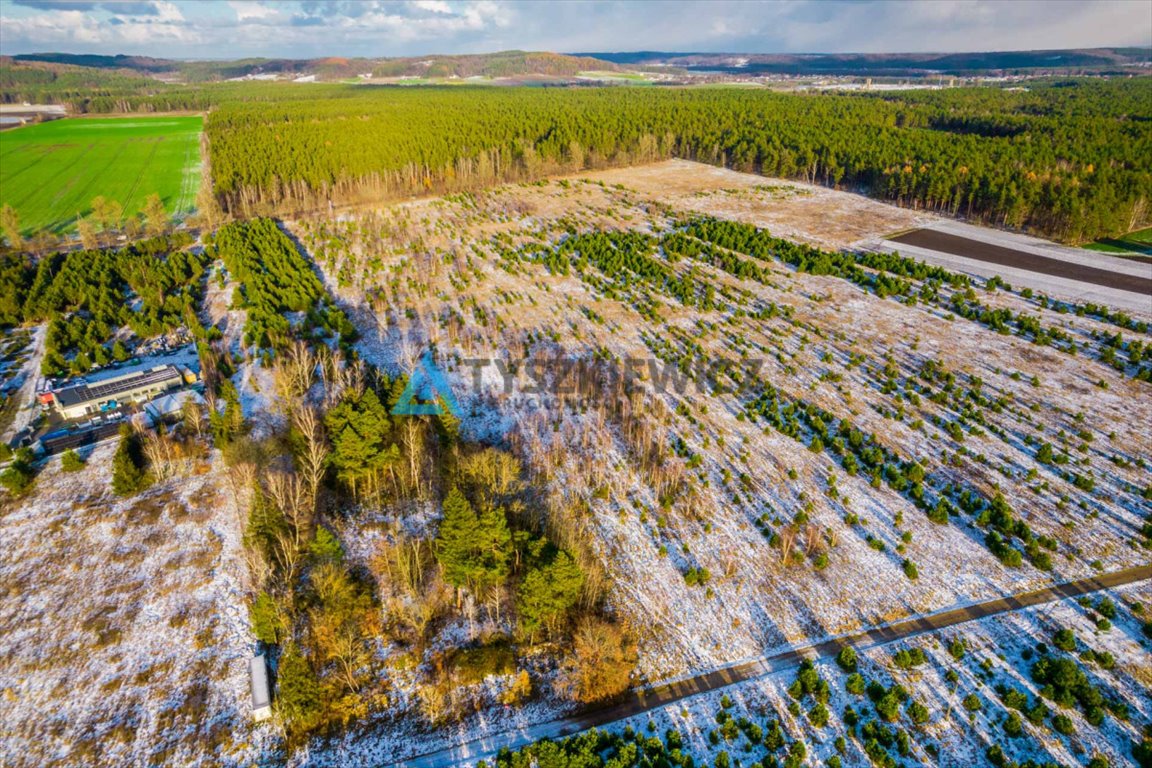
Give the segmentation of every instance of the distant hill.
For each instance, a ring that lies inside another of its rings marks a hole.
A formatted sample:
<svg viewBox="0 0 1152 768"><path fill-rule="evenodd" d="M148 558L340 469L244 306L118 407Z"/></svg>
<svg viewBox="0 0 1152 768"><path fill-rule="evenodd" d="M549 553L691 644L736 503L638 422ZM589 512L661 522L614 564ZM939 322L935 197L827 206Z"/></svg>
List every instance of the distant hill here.
<svg viewBox="0 0 1152 768"><path fill-rule="evenodd" d="M331 57L316 59L275 59L253 58L228 61L185 61L126 55L107 56L58 53L21 54L11 58L17 64L49 64L134 72L144 75L197 82L266 75L313 76L320 80L339 80L370 73L376 77L470 77L477 76L499 78L537 76L570 77L587 70L618 70L616 64L597 59L544 52L505 51L491 54L465 55L436 55L400 58L351 58Z"/></svg>
<svg viewBox="0 0 1152 768"><path fill-rule="evenodd" d="M41 62L104 69L124 69L142 72L158 72L171 71L174 61L141 56L72 54L60 53L37 53L18 55L11 57L16 62Z"/></svg>
<svg viewBox="0 0 1152 768"><path fill-rule="evenodd" d="M1100 71L1117 72L1129 70L1135 66L1147 66L1152 60L1150 51L1140 48L1098 48L1090 49L959 53L877 54L761 54L658 52L652 51L601 53L578 53L573 56L590 57L621 65L642 66L675 66L691 71L716 71L730 73L765 74L891 76L920 76L939 73L961 75L1014 73Z"/></svg>

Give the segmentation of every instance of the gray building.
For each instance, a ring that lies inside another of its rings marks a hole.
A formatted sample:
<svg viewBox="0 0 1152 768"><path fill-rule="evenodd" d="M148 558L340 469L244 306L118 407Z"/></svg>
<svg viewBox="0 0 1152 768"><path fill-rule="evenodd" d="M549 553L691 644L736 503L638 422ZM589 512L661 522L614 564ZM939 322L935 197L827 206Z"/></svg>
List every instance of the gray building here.
<svg viewBox="0 0 1152 768"><path fill-rule="evenodd" d="M122 404L145 401L171 389L180 387L185 381L185 377L178 368L172 365L160 365L144 371L136 371L90 383L84 382L46 393L42 400L56 407L66 419L74 419L114 409Z"/></svg>
<svg viewBox="0 0 1152 768"><path fill-rule="evenodd" d="M257 721L264 721L272 716L270 688L266 661L264 655L256 655L250 659L249 669L250 675L250 687L252 703L252 716Z"/></svg>

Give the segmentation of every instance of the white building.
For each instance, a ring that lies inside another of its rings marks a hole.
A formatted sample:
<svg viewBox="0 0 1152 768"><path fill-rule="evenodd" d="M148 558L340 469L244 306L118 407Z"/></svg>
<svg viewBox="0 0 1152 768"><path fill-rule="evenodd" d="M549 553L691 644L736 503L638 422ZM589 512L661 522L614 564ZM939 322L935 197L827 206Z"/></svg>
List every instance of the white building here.
<svg viewBox="0 0 1152 768"><path fill-rule="evenodd" d="M145 401L171 389L177 388L185 382L185 378L179 369L171 365L160 365L147 370L136 371L90 383L84 382L45 393L41 396L42 402L56 406L65 418L76 419L114 409L126 403Z"/></svg>
<svg viewBox="0 0 1152 768"><path fill-rule="evenodd" d="M250 686L252 701L252 714L254 719L259 722L270 718L272 714L270 688L266 661L264 655L256 655L250 661L249 667L250 675Z"/></svg>

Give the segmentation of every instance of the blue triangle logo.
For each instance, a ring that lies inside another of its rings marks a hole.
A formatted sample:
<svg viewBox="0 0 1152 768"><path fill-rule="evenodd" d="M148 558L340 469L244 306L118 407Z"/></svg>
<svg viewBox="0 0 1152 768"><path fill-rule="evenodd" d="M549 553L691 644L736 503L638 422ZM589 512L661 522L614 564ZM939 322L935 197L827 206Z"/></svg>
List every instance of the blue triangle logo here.
<svg viewBox="0 0 1152 768"><path fill-rule="evenodd" d="M417 364L391 413L395 415L418 416L443 416L446 410L459 419L460 410L445 375L435 364L430 350L424 352Z"/></svg>

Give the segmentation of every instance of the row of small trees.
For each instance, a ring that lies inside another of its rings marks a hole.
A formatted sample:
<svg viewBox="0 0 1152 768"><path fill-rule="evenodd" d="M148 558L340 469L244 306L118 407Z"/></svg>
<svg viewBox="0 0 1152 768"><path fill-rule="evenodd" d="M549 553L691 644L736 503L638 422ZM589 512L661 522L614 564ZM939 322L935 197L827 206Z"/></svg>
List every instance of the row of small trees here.
<svg viewBox="0 0 1152 768"><path fill-rule="evenodd" d="M99 195L91 201L88 214L77 218L74 222L77 237L82 247L90 250L112 245L121 235L130 241L146 237L159 237L172 229L172 219L158 193L147 196L137 215L125 217L122 203ZM9 248L16 251L26 250L41 255L66 244L65 240L46 230L40 230L27 238L21 225L19 212L9 204L4 204L0 209L0 233Z"/></svg>

